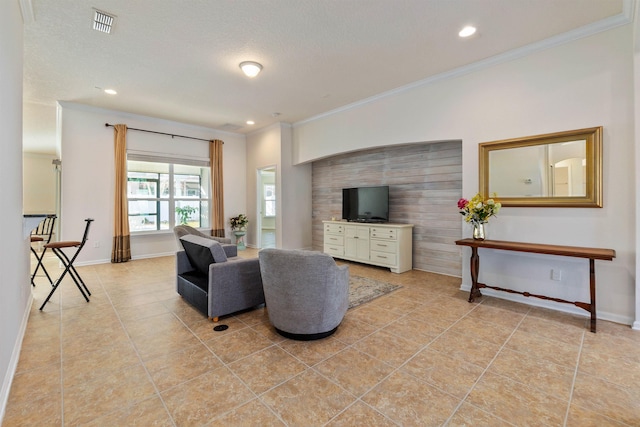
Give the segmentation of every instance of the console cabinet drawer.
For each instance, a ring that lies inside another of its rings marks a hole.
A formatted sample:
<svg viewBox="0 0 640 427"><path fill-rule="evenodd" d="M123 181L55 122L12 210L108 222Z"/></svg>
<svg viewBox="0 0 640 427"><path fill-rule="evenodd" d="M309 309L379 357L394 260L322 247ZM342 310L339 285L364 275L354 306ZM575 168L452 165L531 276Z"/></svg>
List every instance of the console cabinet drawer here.
<svg viewBox="0 0 640 427"><path fill-rule="evenodd" d="M324 226L324 231L325 233L336 234L344 234L344 226L341 224L329 223L325 223Z"/></svg>
<svg viewBox="0 0 640 427"><path fill-rule="evenodd" d="M371 261L376 263L391 266L397 265L396 264L397 257L395 253L380 252L371 250Z"/></svg>
<svg viewBox="0 0 640 427"><path fill-rule="evenodd" d="M397 242L393 241L381 240L373 240L372 238L370 245L371 251L383 252L395 254L397 251Z"/></svg>
<svg viewBox="0 0 640 427"><path fill-rule="evenodd" d="M325 234L324 237L324 244L337 245L343 246L344 244L344 236L340 235L329 234Z"/></svg>
<svg viewBox="0 0 640 427"><path fill-rule="evenodd" d="M386 228L378 228L372 227L371 230L371 238L382 239L396 240L397 238L397 231L396 229Z"/></svg>
<svg viewBox="0 0 640 427"><path fill-rule="evenodd" d="M344 247L340 245L334 245L324 243L324 253L326 253L330 255L340 257L344 256Z"/></svg>

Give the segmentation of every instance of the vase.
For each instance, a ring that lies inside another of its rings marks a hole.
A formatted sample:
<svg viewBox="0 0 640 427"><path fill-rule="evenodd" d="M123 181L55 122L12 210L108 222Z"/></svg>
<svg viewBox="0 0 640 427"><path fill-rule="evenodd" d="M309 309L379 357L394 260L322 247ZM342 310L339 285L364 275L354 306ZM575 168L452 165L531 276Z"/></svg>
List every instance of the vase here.
<svg viewBox="0 0 640 427"><path fill-rule="evenodd" d="M476 240L485 240L485 230L484 223L473 223L473 239Z"/></svg>
<svg viewBox="0 0 640 427"><path fill-rule="evenodd" d="M236 243L238 250L245 250L246 246L244 241L244 237L246 233L246 231L235 231L233 232L236 238Z"/></svg>

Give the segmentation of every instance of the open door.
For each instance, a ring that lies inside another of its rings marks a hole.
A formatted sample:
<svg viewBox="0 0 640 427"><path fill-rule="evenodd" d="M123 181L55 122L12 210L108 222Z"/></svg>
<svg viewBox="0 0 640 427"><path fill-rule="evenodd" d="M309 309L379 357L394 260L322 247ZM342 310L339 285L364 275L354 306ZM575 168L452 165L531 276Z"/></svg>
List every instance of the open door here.
<svg viewBox="0 0 640 427"><path fill-rule="evenodd" d="M257 205L258 209L256 217L258 218L257 231L257 240L258 248L276 248L276 242L276 171L276 167L268 167L258 170L258 183L257 187L258 201Z"/></svg>

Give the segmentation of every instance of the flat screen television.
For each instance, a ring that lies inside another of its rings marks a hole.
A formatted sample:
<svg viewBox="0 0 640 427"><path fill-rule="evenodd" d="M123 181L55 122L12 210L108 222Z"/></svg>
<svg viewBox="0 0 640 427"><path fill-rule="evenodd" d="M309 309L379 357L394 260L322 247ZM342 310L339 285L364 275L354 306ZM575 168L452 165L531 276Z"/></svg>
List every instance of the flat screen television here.
<svg viewBox="0 0 640 427"><path fill-rule="evenodd" d="M373 187L343 188L342 218L354 222L381 223L389 221L389 186L377 186Z"/></svg>

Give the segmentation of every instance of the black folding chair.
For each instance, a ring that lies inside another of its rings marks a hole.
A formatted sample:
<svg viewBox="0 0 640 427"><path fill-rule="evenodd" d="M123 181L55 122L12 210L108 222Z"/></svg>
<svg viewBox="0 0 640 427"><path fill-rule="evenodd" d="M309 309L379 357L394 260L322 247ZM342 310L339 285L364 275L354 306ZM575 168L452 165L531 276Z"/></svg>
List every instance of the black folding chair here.
<svg viewBox="0 0 640 427"><path fill-rule="evenodd" d="M39 309L42 310L60 284L67 273L69 273L76 285L87 302L89 302L89 297L91 294L89 290L74 267L73 263L83 248L87 240L91 223L94 219L88 218L86 220L86 225L82 241L65 241L50 243L44 246L46 248L50 248L63 264L65 269L61 275L53 285L53 288ZM76 251L70 259L62 250L63 248L77 248Z"/></svg>
<svg viewBox="0 0 640 427"><path fill-rule="evenodd" d="M50 243L53 234L55 221L57 216L53 214L47 215L45 219L39 223L38 227L34 229L31 233L30 239L31 243L36 243L40 244L42 241L45 245L40 255L31 244L31 251L34 255L36 257L37 263L36 267L31 276L31 282L32 286L35 286L34 279L36 276L39 269L42 268L42 269L50 283L53 285L53 282L42 262L47 248L46 244Z"/></svg>

